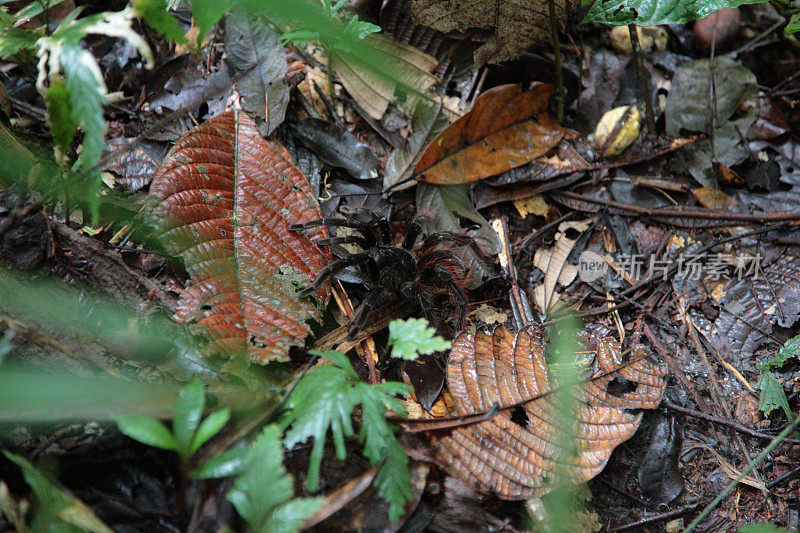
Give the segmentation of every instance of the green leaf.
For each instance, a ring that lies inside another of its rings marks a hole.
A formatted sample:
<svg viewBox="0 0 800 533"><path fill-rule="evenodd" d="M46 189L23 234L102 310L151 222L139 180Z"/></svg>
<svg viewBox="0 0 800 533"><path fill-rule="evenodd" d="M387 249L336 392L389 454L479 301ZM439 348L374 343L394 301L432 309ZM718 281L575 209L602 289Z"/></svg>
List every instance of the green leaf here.
<svg viewBox="0 0 800 533"><path fill-rule="evenodd" d="M738 533L779 533L788 532L786 529L780 528L774 524L768 523L761 523L759 524L749 524L741 527L738 531Z"/></svg>
<svg viewBox="0 0 800 533"><path fill-rule="evenodd" d="M200 425L195 434L188 451L189 456L194 453L206 442L223 428L230 418L230 410L226 408L215 412L209 415Z"/></svg>
<svg viewBox="0 0 800 533"><path fill-rule="evenodd" d="M726 8L749 4L761 3L767 0L600 0L596 0L582 22L596 22L619 25L634 23L640 26L648 26L686 23L703 18L716 11Z"/></svg>
<svg viewBox="0 0 800 533"><path fill-rule="evenodd" d="M192 13L198 28L197 45L200 46L204 37L213 26L219 21L223 14L236 4L236 0L192 0Z"/></svg>
<svg viewBox="0 0 800 533"><path fill-rule="evenodd" d="M780 350L768 360L758 366L763 370L767 370L773 368L777 368L785 364L788 360L793 358L800 359L800 334L788 340Z"/></svg>
<svg viewBox="0 0 800 533"><path fill-rule="evenodd" d="M785 392L782 386L772 374L769 370L764 370L756 386L761 392L759 399L759 409L763 411L766 416L769 416L772 411L779 408L783 409L789 419L793 418Z"/></svg>
<svg viewBox="0 0 800 533"><path fill-rule="evenodd" d="M212 458L200 467L194 470L190 473L190 477L197 479L217 478L226 477L243 473L250 459L251 447L244 447L242 448L234 448Z"/></svg>
<svg viewBox="0 0 800 533"><path fill-rule="evenodd" d="M399 319L392 321L389 325L389 336L388 343L392 348L392 356L407 360L415 360L420 355L425 355L451 348L452 344L448 341L436 335L436 330L428 324L427 320L423 318L413 318L406 320Z"/></svg>
<svg viewBox="0 0 800 533"><path fill-rule="evenodd" d="M94 57L87 51L80 48L76 45L65 45L61 51L62 68L70 101L71 115L84 133L81 152L74 166L75 171L86 175L91 223L96 223L98 215L98 200L102 173L96 168L104 148L104 136L107 128L103 113L106 90L103 79Z"/></svg>
<svg viewBox="0 0 800 533"><path fill-rule="evenodd" d="M395 427L385 419L386 410L405 416L405 404L394 396L408 393L408 387L401 383L393 382L371 385L360 381L348 359L339 352L316 353L332 361L331 365L318 365L308 372L295 388L287 402L289 408L282 422L287 429L284 445L289 448L310 438L314 439L311 455L307 483L309 491L316 491L325 439L329 431L332 435L337 457L343 460L345 456L344 439L355 434L350 418L354 407L360 404L362 409L362 424L359 431L359 440L363 446L363 453L373 465L382 465L375 482L381 495L390 503L390 515L393 520L402 514L405 502L410 498L410 474L407 467L407 458L394 433Z"/></svg>
<svg viewBox="0 0 800 533"><path fill-rule="evenodd" d="M325 504L325 498L302 498L294 499L293 480L283 465L283 457L279 428L274 425L265 428L261 434L251 446L248 460L243 472L235 482L227 497L234 505L239 513L247 522L251 530L256 532L289 531L298 531L305 520L311 516Z"/></svg>
<svg viewBox="0 0 800 533"><path fill-rule="evenodd" d="M141 17L154 29L162 35L177 43L186 43L184 32L180 26L178 20L169 14L167 5L165 0L134 0L133 7L137 14Z"/></svg>
<svg viewBox="0 0 800 533"><path fill-rule="evenodd" d="M180 393L176 403L175 412L173 420L173 430L174 436L180 447L181 455L186 455L189 450L193 436L199 425L202 415L205 403L205 395L204 386L197 377L192 382L184 387Z"/></svg>
<svg viewBox="0 0 800 533"><path fill-rule="evenodd" d="M54 138L55 142L62 154L66 154L69 149L77 131L77 123L71 113L69 101L69 93L66 88L66 84L63 79L52 80L47 92L45 99L47 106L47 117L51 132Z"/></svg>
<svg viewBox="0 0 800 533"><path fill-rule="evenodd" d="M0 57L4 58L8 58L26 50L33 50L40 35L35 31L12 28L0 31Z"/></svg>
<svg viewBox="0 0 800 533"><path fill-rule="evenodd" d="M790 35L800 31L800 12L793 15L784 30L787 35Z"/></svg>
<svg viewBox="0 0 800 533"><path fill-rule="evenodd" d="M33 519L31 525L31 531L64 532L73 532L112 533L111 529L107 526L92 512L90 508L58 487L28 461L22 457L3 450L4 455L22 469L25 480L34 492L37 502Z"/></svg>
<svg viewBox="0 0 800 533"><path fill-rule="evenodd" d="M177 452L181 450L181 446L166 426L161 422L155 419L149 417L136 415L130 415L117 418L117 423L120 431L126 435L134 439L147 445L167 450L171 450Z"/></svg>

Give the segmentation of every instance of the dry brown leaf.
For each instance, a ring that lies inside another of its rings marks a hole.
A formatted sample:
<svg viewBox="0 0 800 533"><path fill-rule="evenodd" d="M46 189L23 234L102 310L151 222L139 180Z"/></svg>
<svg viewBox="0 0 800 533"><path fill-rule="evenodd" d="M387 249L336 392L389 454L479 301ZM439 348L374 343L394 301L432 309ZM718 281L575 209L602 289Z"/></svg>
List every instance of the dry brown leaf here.
<svg viewBox="0 0 800 533"><path fill-rule="evenodd" d="M475 63L479 65L486 63L498 63L517 58L534 44L550 41L550 20L547 0L530 0L523 2L508 0L412 0L411 11L415 22L444 32L470 30L476 28L492 28L493 32L489 40L475 52ZM581 5L577 0L555 0L556 20L565 21L569 13Z"/></svg>
<svg viewBox="0 0 800 533"><path fill-rule="evenodd" d="M542 313L547 314L553 307L558 298L554 298L556 285L566 286L574 280L578 272L578 265L567 264L567 259L576 241L567 237L566 232L571 229L581 232L586 231L589 226L587 222L579 221L572 221L559 224L558 232L554 246L549 248L540 247L535 251L533 265L546 274L544 283L534 288L535 301Z"/></svg>
<svg viewBox="0 0 800 533"><path fill-rule="evenodd" d="M492 329L480 329L476 332L462 332L454 341L448 365L447 386L454 405L454 416L465 416L489 412L496 403L500 412L487 420L449 430L431 433L437 462L448 472L480 492L493 493L503 499L524 499L542 495L550 491L559 471L575 484L590 479L602 470L615 447L632 436L640 424L642 414L631 411L655 408L660 402L666 383L666 365L654 364L639 356L626 363L622 362L619 344L608 338L599 342L596 357L597 375L578 384L573 394L577 402L574 448L577 455L570 458L557 442L559 414L553 392L556 386L547 368L542 330L530 325L515 335L505 325ZM620 378L627 380L636 387L630 392L608 392L609 383ZM512 421L511 408L518 406L525 410L527 424Z"/></svg>
<svg viewBox="0 0 800 533"><path fill-rule="evenodd" d="M735 207L736 202L732 197L717 189L704 187L692 189L692 193L701 205L710 209L730 211Z"/></svg>
<svg viewBox="0 0 800 533"><path fill-rule="evenodd" d="M425 150L415 169L420 181L435 184L452 184L467 183L499 174L528 163L552 150L570 130L563 128L546 112L554 91L553 85L538 83L527 91L523 91L520 83L497 86L481 94L470 111L447 128Z"/></svg>
<svg viewBox="0 0 800 533"><path fill-rule="evenodd" d="M395 59L385 66L385 71L376 71L374 66L362 64L352 56L339 53L334 49L330 56L331 66L348 92L362 109L372 118L380 120L390 103L395 100L396 80L403 84L406 90L410 89L418 93L424 93L439 80L431 74L438 63L435 58L412 46L401 43L381 34L370 34L364 39L366 45L386 56L390 56Z"/></svg>

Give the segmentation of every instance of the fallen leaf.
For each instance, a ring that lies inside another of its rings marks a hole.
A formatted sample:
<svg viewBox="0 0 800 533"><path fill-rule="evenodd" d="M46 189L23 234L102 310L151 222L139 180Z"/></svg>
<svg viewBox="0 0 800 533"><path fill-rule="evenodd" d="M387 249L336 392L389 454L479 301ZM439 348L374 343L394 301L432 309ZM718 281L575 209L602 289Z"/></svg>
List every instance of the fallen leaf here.
<svg viewBox="0 0 800 533"><path fill-rule="evenodd" d="M575 278L579 269L578 265L568 264L567 260L578 239L573 239L567 236L567 231L572 230L581 233L587 230L589 226L586 222L573 221L560 223L554 246L549 248L539 247L534 254L533 265L546 274L544 282L534 288L535 301L542 313L547 314L558 300L556 293L556 285L567 287Z"/></svg>
<svg viewBox="0 0 800 533"><path fill-rule="evenodd" d="M397 89L423 94L439 80L431 74L438 63L436 59L412 46L400 43L384 35L371 34L364 38L364 44L376 53L383 63L378 65L364 63L358 56L344 53L337 49L332 50L330 60L331 66L348 92L362 109L373 119L380 120L391 102L395 101Z"/></svg>
<svg viewBox="0 0 800 533"><path fill-rule="evenodd" d="M151 194L158 202L154 210L154 219L165 247L171 253L181 256L190 276L189 284L180 297L176 318L182 321L197 321L205 330L211 342L209 351L228 356L246 354L251 361L262 363L274 360L286 360L289 347L301 343L310 330L307 320L320 318L319 306L297 297L297 292L310 285L328 262L328 256L312 241L328 235L321 227L311 233L312 239L288 230L289 225L321 218L319 206L305 179L284 147L275 142L265 141L256 129L254 121L243 113L227 112L202 124L177 143L161 165L151 185ZM327 294L323 289L314 294L321 305L327 301Z"/></svg>
<svg viewBox="0 0 800 533"><path fill-rule="evenodd" d="M464 32L476 28L492 27L493 31L489 40L475 52L475 63L479 65L486 63L498 63L517 58L533 45L542 42L550 43L550 16L547 2L542 0L523 2L508 0L489 0L478 2L471 0L412 0L411 11L415 22L443 32L449 32L455 30ZM573 0L556 0L554 3L556 20L563 22L581 4Z"/></svg>
<svg viewBox="0 0 800 533"><path fill-rule="evenodd" d="M522 91L521 84L502 85L488 90L477 99L471 111L452 124L433 141L424 152L415 170L419 181L434 184L449 184L468 183L504 172L527 163L545 154L556 146L568 130L560 126L546 111L555 89L549 84L538 83L529 91Z"/></svg>
<svg viewBox="0 0 800 533"><path fill-rule="evenodd" d="M700 188L692 189L692 193L701 205L709 209L728 211L732 211L736 204L736 201L731 197L718 189L702 187Z"/></svg>
<svg viewBox="0 0 800 533"><path fill-rule="evenodd" d="M571 482L579 483L592 478L602 470L615 447L632 436L638 428L642 415L631 411L655 408L660 402L666 383L667 368L664 364L655 365L640 356L623 364L618 343L610 338L600 341L596 355L599 372L588 380L578 383L573 393L578 403L577 408L574 447L577 454L563 466L565 451L554 440L559 422L556 403L551 395L556 389L545 359L545 349L542 330L529 325L514 335L506 326L461 333L454 341L447 369L447 387L455 407L455 417L489 412L496 405L500 412L486 420L449 430L430 433L437 462L448 472L481 493L493 493L502 499L526 499L545 494L553 489L558 472L564 472ZM636 388L629 392L609 392L610 382L621 378L630 381ZM521 406L526 419L524 423L513 421L511 410Z"/></svg>
<svg viewBox="0 0 800 533"><path fill-rule="evenodd" d="M241 11L234 11L225 20L225 51L227 55L227 63L231 70L235 80L237 90L242 97L242 108L252 116L257 117L256 122L262 135L268 136L283 122L289 99L289 92L285 77L287 72L285 52L276 32L261 19L249 16Z"/></svg>
<svg viewBox="0 0 800 533"><path fill-rule="evenodd" d="M679 466L679 461L683 440L680 427L675 416L659 414L652 423L650 434L650 443L638 471L639 484L644 494L660 503L668 503L675 499L683 490L683 479Z"/></svg>
<svg viewBox="0 0 800 533"><path fill-rule="evenodd" d="M332 166L345 169L352 176L357 179L366 180L377 178L380 163L377 157L370 147L358 140L355 135L332 123L312 117L290 123L292 130L300 141L326 163Z"/></svg>

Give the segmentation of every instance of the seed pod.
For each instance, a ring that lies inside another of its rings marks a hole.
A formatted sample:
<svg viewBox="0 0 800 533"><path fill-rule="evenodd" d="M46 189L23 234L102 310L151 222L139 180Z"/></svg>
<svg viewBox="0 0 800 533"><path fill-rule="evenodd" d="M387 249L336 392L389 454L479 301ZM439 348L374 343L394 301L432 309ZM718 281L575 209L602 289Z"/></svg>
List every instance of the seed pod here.
<svg viewBox="0 0 800 533"><path fill-rule="evenodd" d="M601 156L606 158L615 156L621 153L635 141L639 135L641 122L641 114L635 105L618 107L605 113L596 127L594 139Z"/></svg>

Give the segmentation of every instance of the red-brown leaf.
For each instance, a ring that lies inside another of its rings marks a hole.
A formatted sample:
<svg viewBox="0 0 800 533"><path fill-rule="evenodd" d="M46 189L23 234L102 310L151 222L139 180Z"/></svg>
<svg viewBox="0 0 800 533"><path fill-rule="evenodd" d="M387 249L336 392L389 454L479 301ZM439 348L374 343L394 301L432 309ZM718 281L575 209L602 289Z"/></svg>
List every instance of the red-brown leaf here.
<svg viewBox="0 0 800 533"><path fill-rule="evenodd" d="M289 347L301 344L309 330L307 319L320 317L315 303L300 300L295 293L312 282L328 260L327 255L306 236L288 230L289 225L321 218L320 209L306 178L296 166L288 152L279 143L263 140L249 117L243 113L226 112L204 123L178 141L157 172L152 182L151 193L159 201L154 211L166 250L182 257L191 279L181 296L176 317L182 321L196 321L206 328L212 352L230 356L245 354L253 361L263 363L273 360L286 360ZM327 234L323 227L310 233L313 240ZM328 298L324 289L315 295L321 304Z"/></svg>
<svg viewBox="0 0 800 533"><path fill-rule="evenodd" d="M530 325L515 335L502 325L492 330L480 329L476 332L463 332L454 341L447 369L447 386L458 417L488 412L495 403L500 410L498 414L484 421L431 434L436 450L436 460L452 475L459 478L480 492L493 493L504 499L524 499L549 493L560 471L575 483L585 481L601 472L615 447L632 436L638 427L642 416L639 410L654 408L659 404L666 384L666 365L654 365L641 358L622 364L619 344L609 339L601 340L597 349L598 375L579 384L573 392L577 402L574 449L578 456L570 457L559 443L559 420L558 405L551 393L555 388L545 361L545 349L541 330ZM607 386L616 378L623 378L636 387L630 392L610 393ZM524 409L528 421L524 426L512 421L511 407L518 405Z"/></svg>
<svg viewBox="0 0 800 533"><path fill-rule="evenodd" d="M523 92L520 84L498 86L483 93L476 101L471 111L452 124L429 145L415 169L420 181L435 184L454 184L467 183L502 173L527 163L545 154L557 145L568 130L560 126L546 111L554 91L553 85L538 83L529 91Z"/></svg>

